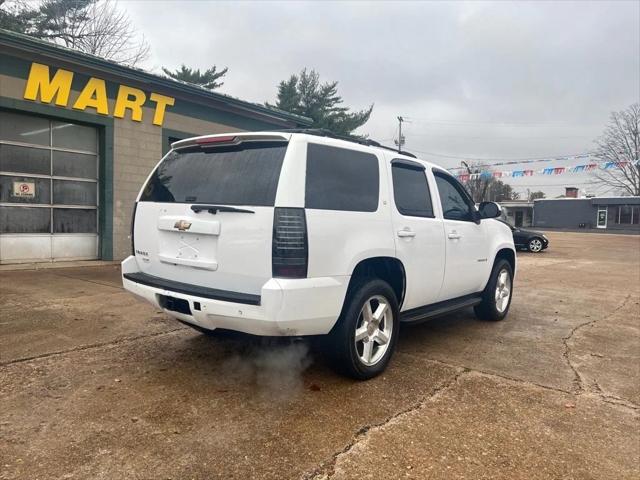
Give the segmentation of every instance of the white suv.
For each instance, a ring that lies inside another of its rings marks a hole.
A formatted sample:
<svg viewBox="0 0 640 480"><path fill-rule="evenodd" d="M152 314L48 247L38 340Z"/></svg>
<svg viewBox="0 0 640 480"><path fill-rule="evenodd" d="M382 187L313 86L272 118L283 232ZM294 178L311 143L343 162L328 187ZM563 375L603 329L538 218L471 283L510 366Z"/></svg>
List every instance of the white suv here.
<svg viewBox="0 0 640 480"><path fill-rule="evenodd" d="M501 215L498 204L487 202L476 206L462 185L443 168L368 141L348 141L309 131L292 132L237 133L199 137L176 142L148 178L135 205L132 230L133 254L121 263L124 288L200 331L227 329L263 336L293 336L324 335L322 343L336 366L349 375L363 380L377 375L388 365L397 341L400 322L415 322L472 305L479 318L499 321L506 316L511 301L516 259L511 230L493 217Z"/></svg>

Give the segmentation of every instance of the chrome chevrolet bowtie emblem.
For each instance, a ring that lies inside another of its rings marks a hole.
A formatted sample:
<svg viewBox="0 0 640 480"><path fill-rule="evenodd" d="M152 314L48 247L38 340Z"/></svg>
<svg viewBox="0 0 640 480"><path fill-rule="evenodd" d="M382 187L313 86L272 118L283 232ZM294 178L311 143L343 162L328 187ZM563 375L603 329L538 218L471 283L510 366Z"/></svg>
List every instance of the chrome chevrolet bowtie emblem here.
<svg viewBox="0 0 640 480"><path fill-rule="evenodd" d="M174 224L174 228L178 229L180 231L185 231L189 229L191 227L192 223L184 220L180 220Z"/></svg>

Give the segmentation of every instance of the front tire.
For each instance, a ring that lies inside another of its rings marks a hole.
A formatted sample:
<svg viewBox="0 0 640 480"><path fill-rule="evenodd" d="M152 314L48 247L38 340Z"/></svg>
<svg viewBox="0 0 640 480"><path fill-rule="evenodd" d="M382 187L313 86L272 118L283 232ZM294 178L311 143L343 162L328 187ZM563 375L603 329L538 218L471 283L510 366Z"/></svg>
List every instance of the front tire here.
<svg viewBox="0 0 640 480"><path fill-rule="evenodd" d="M543 250L543 243L541 239L537 237L533 237L529 242L527 247L530 252L534 253L538 253Z"/></svg>
<svg viewBox="0 0 640 480"><path fill-rule="evenodd" d="M397 299L390 285L380 279L365 278L356 281L350 288L340 317L326 340L326 351L335 368L346 375L355 379L362 380L373 378L385 370L394 352L399 332L399 316Z"/></svg>
<svg viewBox="0 0 640 480"><path fill-rule="evenodd" d="M509 262L502 258L495 263L488 283L482 295L482 302L474 307L475 314L479 319L491 321L498 321L503 320L506 316L510 307L513 289L513 270Z"/></svg>

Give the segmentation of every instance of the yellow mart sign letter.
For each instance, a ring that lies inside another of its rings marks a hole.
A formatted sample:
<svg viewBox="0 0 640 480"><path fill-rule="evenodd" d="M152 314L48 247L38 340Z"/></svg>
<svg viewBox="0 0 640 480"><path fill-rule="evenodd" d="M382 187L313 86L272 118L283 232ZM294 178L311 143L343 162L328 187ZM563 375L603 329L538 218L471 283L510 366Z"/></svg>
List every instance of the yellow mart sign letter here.
<svg viewBox="0 0 640 480"><path fill-rule="evenodd" d="M38 97L42 103L53 103L58 106L67 107L71 90L74 73L60 68L51 77L48 65L32 63L24 94L24 99L37 101ZM112 116L123 119L129 110L131 120L139 122L143 121L143 106L147 103L147 95L142 90L124 85L119 85ZM106 82L102 79L91 77L87 82L72 106L76 110L84 110L89 107L95 109L98 114L109 115L109 107L106 86ZM167 107L174 105L176 99L153 92L149 96L148 100L154 104L154 113L152 121L154 125L162 126Z"/></svg>

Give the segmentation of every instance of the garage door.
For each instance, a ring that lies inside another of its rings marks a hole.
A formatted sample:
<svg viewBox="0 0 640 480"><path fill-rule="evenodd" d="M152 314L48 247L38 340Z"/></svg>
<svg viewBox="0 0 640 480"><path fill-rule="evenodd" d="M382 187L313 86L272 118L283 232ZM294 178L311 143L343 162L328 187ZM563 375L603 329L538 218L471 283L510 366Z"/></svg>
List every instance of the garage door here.
<svg viewBox="0 0 640 480"><path fill-rule="evenodd" d="M98 255L98 137L96 128L72 123L0 110L0 263L89 259L96 259Z"/></svg>

